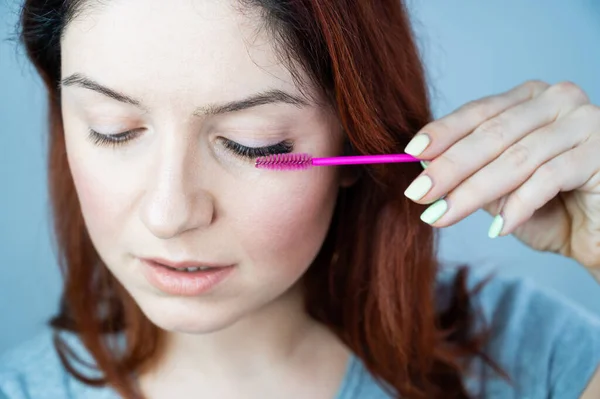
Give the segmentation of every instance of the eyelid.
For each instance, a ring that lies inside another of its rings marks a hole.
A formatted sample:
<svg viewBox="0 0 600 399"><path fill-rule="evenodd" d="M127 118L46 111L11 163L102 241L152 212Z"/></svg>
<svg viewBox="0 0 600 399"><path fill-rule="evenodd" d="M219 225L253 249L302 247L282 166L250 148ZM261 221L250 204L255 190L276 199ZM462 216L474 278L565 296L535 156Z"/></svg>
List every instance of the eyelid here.
<svg viewBox="0 0 600 399"><path fill-rule="evenodd" d="M101 135L108 136L117 136L124 135L130 133L138 133L139 131L146 130L145 128L138 128L128 129L124 127L108 128L105 129L101 128L90 127L89 130ZM103 132L103 130L105 130L108 132Z"/></svg>
<svg viewBox="0 0 600 399"><path fill-rule="evenodd" d="M289 140L285 140L275 144L266 146L254 147L245 146L237 142L227 139L221 137L220 140L226 149L238 156L248 159L253 159L262 156L293 152L294 147L293 142Z"/></svg>
<svg viewBox="0 0 600 399"><path fill-rule="evenodd" d="M143 128L132 129L114 134L104 134L97 131L89 127L88 134L88 139L92 141L93 144L100 146L105 146L116 147L124 144L134 139L142 132L147 129Z"/></svg>
<svg viewBox="0 0 600 399"><path fill-rule="evenodd" d="M249 147L223 137L217 139L222 142L224 147L230 152L236 156L249 160L264 156L287 153L293 152L294 144L291 140L284 140L278 143L266 146L256 147ZM141 128L133 129L114 134L106 134L100 133L90 127L88 133L88 138L94 145L101 146L106 146L115 148L135 139L142 132L147 129Z"/></svg>

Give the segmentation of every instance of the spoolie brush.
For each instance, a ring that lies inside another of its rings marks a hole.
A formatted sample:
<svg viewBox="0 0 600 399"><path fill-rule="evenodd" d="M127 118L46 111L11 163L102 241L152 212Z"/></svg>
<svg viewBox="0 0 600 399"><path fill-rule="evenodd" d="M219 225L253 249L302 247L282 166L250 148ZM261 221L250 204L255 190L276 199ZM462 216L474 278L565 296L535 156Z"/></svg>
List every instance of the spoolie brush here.
<svg viewBox="0 0 600 399"><path fill-rule="evenodd" d="M326 166L347 165L370 164L392 163L405 162L420 162L421 160L408 154L394 154L372 155L350 156L345 156L321 158L313 158L310 154L302 153L288 153L286 154L277 154L257 158L255 166L260 169L283 170L296 170L307 169L313 166Z"/></svg>

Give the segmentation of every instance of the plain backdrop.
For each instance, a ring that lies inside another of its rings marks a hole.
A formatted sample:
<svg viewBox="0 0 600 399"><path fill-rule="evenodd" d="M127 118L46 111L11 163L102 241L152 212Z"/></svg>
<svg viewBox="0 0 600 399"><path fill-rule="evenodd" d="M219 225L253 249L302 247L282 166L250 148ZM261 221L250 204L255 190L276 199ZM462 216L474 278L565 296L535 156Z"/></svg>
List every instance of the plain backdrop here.
<svg viewBox="0 0 600 399"><path fill-rule="evenodd" d="M600 105L600 50L600 2L594 0L548 1L526 2L518 0L469 0L410 0L409 5L420 45L424 54L429 74L435 115L439 117L474 99L507 90L529 79L542 79L552 84L566 79L577 83L587 91L593 102ZM45 95L41 82L14 43L8 39L14 33L19 1L0 0L0 344L0 352L28 338L40 330L57 307L61 280L51 243L45 177L46 139ZM528 249L511 236L490 240L486 235L492 217L480 211L452 227L442 229L440 258L466 262L477 267L498 267L500 273L525 276L562 293L600 315L600 286L576 263L556 255L538 253Z"/></svg>

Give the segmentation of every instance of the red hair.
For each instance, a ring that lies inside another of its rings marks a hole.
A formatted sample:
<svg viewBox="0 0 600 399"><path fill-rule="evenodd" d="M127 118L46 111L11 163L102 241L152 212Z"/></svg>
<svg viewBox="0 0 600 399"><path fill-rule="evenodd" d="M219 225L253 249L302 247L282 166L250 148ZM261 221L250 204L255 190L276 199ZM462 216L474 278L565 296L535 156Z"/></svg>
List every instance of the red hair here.
<svg viewBox="0 0 600 399"><path fill-rule="evenodd" d="M368 370L397 396L416 398L468 398L462 379L467 360L480 355L489 363L482 350L483 335L473 333L474 315L467 290L465 269L459 272L454 283L450 303L443 309L437 308L435 293L438 264L436 257L436 237L432 227L418 220L422 208L405 197L402 192L421 171L419 163L366 166L354 187L341 189L330 230L319 254L304 278L306 309L311 316L331 328L365 364ZM336 112L346 132L348 151L359 154L399 153L418 130L431 120L426 81L406 10L399 0L358 1L354 0L243 0L244 5L261 7L280 54L292 71L298 65L307 72L313 84L322 91ZM49 181L56 240L65 282L60 311L50 323L57 330L70 330L76 333L93 357L104 377L97 379L86 377L72 366L74 355L57 332L55 343L64 365L76 378L90 385L110 385L126 398L142 398L131 378L160 357L162 332L146 318L132 298L103 264L86 230L67 161L60 105L60 35L84 1L26 0L22 12L22 38L30 58L46 83L49 93ZM114 333L125 333L126 351L115 353L108 339Z"/></svg>

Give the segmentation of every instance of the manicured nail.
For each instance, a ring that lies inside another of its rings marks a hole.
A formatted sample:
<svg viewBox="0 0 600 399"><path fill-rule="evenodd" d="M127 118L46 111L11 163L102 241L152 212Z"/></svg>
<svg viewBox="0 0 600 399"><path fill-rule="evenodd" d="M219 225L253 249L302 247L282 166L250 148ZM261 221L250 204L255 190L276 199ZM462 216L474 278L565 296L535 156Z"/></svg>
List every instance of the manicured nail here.
<svg viewBox="0 0 600 399"><path fill-rule="evenodd" d="M422 161L424 160L420 161L421 166L422 164L423 169L426 169L429 165L431 161Z"/></svg>
<svg viewBox="0 0 600 399"><path fill-rule="evenodd" d="M433 183L430 177L426 175L420 176L411 183L405 191L404 194L405 196L414 201L417 201L424 197L429 191L433 185Z"/></svg>
<svg viewBox="0 0 600 399"><path fill-rule="evenodd" d="M417 157L425 150L430 143L430 139L428 135L423 133L420 133L413 137L406 147L404 151L410 155Z"/></svg>
<svg viewBox="0 0 600 399"><path fill-rule="evenodd" d="M433 224L443 216L446 212L448 208L448 204L444 199L440 199L431 205L422 213L420 217L422 221L429 224Z"/></svg>
<svg viewBox="0 0 600 399"><path fill-rule="evenodd" d="M500 233L502 229L504 224L504 220L502 216L501 215L497 215L493 220L493 221L489 229L488 234L489 238L496 238Z"/></svg>

